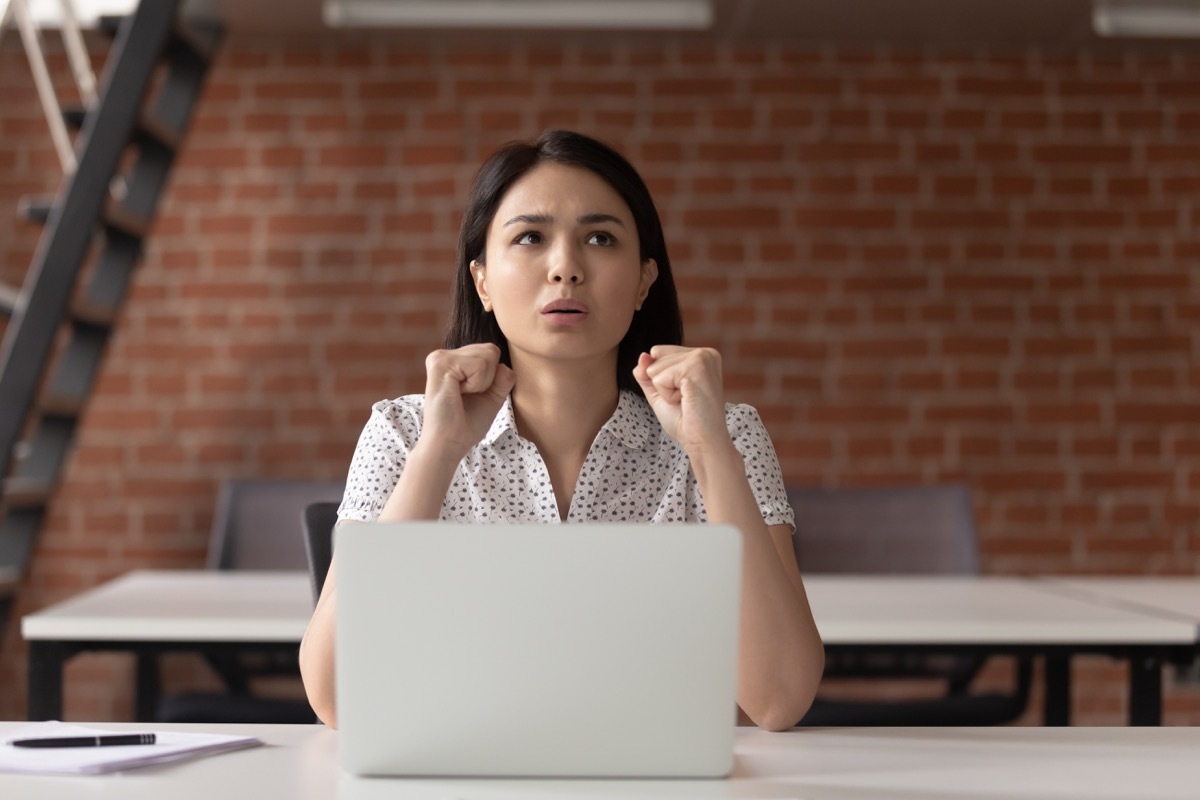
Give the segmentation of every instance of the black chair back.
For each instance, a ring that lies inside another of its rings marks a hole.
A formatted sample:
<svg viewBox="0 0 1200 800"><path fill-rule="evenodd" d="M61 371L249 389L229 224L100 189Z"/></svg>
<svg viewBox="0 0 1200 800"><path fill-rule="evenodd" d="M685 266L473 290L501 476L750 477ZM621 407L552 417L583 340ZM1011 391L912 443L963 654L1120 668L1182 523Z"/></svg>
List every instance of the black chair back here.
<svg viewBox="0 0 1200 800"><path fill-rule="evenodd" d="M314 605L319 597L331 563L333 546L333 531L337 521L338 502L321 501L308 504L303 511L303 524L306 553Z"/></svg>

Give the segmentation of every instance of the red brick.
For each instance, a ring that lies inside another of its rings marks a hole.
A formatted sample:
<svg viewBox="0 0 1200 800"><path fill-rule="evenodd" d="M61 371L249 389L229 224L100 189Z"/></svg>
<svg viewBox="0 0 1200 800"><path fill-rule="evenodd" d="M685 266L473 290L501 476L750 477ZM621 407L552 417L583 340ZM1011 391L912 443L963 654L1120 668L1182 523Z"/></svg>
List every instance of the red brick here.
<svg viewBox="0 0 1200 800"><path fill-rule="evenodd" d="M739 208L704 209L692 209L684 212L684 221L686 225L697 230L715 229L753 230L778 228L781 222L779 209L769 207L741 207Z"/></svg>
<svg viewBox="0 0 1200 800"><path fill-rule="evenodd" d="M291 214L291 215L266 216L267 230L272 235L360 235L366 233L366 218L359 215L337 214Z"/></svg>
<svg viewBox="0 0 1200 800"><path fill-rule="evenodd" d="M1043 81L1031 79L999 78L964 75L955 80L954 88L960 95L981 97L991 102L1000 98L1041 98L1047 91L1047 86Z"/></svg>
<svg viewBox="0 0 1200 800"><path fill-rule="evenodd" d="M1012 223L1009 212L1004 210L980 208L940 208L938 209L914 209L911 213L911 223L913 228L919 230L952 230L1011 229Z"/></svg>
<svg viewBox="0 0 1200 800"><path fill-rule="evenodd" d="M300 81L263 81L251 87L254 98L261 101L335 101L343 96L343 86L336 82L315 80L304 80Z"/></svg>
<svg viewBox="0 0 1200 800"><path fill-rule="evenodd" d="M796 209L795 224L803 229L826 230L842 228L853 230L869 230L890 229L896 227L896 213L893 208L881 207L845 207L815 206Z"/></svg>

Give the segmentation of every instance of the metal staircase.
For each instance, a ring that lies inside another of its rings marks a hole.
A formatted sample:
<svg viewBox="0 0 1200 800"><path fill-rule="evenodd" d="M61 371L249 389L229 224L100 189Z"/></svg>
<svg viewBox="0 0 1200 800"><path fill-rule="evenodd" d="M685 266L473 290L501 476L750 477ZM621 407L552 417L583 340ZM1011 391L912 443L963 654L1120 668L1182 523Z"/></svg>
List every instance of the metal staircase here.
<svg viewBox="0 0 1200 800"><path fill-rule="evenodd" d="M81 82L82 107L61 109L54 103L56 118L49 127L78 128L73 149L63 159L64 176L54 197L23 199L19 212L44 226L21 289L0 286L0 313L10 315L0 345L0 480L0 630L8 616L19 577L24 573L99 369L176 156L223 32L218 24L185 19L179 12L182 0L143 0L131 16L101 20L101 29L114 38L92 100Z"/></svg>

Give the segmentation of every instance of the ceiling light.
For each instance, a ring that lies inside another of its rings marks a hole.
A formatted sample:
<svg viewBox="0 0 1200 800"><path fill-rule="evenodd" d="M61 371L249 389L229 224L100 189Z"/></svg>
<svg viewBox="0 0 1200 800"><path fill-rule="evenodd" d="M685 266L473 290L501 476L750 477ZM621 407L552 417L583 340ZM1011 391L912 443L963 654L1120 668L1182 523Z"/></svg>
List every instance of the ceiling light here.
<svg viewBox="0 0 1200 800"><path fill-rule="evenodd" d="M1200 36L1200 3L1195 0L1095 0L1093 7L1093 28L1099 36L1159 37L1184 38Z"/></svg>
<svg viewBox="0 0 1200 800"><path fill-rule="evenodd" d="M712 26L713 12L711 0L325 0L324 21L331 26L360 27L476 28L524 28L703 29Z"/></svg>

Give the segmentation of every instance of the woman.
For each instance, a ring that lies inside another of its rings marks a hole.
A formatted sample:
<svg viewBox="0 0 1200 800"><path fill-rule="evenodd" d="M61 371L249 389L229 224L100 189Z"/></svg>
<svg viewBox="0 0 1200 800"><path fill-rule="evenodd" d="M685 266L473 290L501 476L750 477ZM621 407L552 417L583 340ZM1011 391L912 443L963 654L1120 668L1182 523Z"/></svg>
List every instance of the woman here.
<svg viewBox="0 0 1200 800"><path fill-rule="evenodd" d="M632 166L609 147L580 134L553 130L531 143L511 143L486 160L474 180L460 234L453 318L445 348L428 355L426 393L377 403L357 447L339 515L341 520L582 521L710 522L733 524L744 536L737 699L745 718L777 731L796 725L811 703L823 668L823 652L793 555L792 520L774 450L754 408L724 405L720 355L712 349L682 347L682 326L662 230L650 193ZM301 669L310 702L322 720L335 727L334 678L335 557L301 646Z"/></svg>

